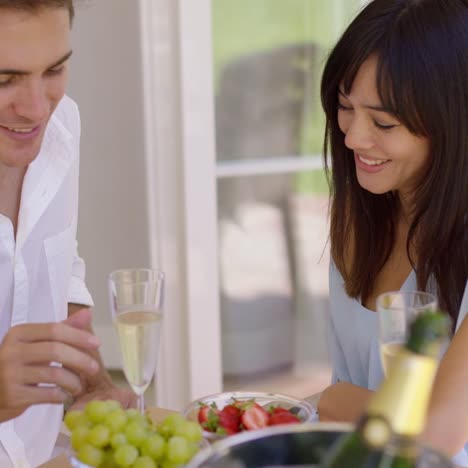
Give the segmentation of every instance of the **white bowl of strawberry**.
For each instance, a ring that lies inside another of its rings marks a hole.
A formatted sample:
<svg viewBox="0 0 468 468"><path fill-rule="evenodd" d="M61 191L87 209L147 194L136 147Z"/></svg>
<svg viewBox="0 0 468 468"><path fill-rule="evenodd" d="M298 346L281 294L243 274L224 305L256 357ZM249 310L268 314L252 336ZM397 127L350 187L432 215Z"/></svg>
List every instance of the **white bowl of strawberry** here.
<svg viewBox="0 0 468 468"><path fill-rule="evenodd" d="M211 395L201 398L193 402L184 410L183 415L189 420L198 421L203 429L203 435L207 440L212 441L245 431L249 431L278 425L302 423L312 421L316 412L311 403L282 394L257 392L238 392L228 392Z"/></svg>

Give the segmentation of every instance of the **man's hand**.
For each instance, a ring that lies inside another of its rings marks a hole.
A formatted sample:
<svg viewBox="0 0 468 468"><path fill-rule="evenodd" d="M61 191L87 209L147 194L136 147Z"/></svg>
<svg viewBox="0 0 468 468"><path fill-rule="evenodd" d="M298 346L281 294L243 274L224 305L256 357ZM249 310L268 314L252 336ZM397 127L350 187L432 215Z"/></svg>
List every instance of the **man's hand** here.
<svg viewBox="0 0 468 468"><path fill-rule="evenodd" d="M80 376L86 376L90 378L99 372L99 364L89 353L98 348L100 342L94 335L84 330L77 329L66 323L45 323L43 324L23 324L11 328L5 336L0 346L0 422L16 417L24 412L31 405L44 403L59 404L64 403L67 398L67 394L78 395L83 391ZM61 363L62 367L51 365L52 361Z"/></svg>
<svg viewBox="0 0 468 468"><path fill-rule="evenodd" d="M114 400L119 401L123 408L135 408L137 405L137 399L136 395L133 391L119 388L113 385L93 390L77 398L69 410L83 409L87 402L93 400Z"/></svg>
<svg viewBox="0 0 468 468"><path fill-rule="evenodd" d="M76 397L75 401L69 409L82 409L88 401L95 400L106 400L110 399L119 401L124 408L137 407L137 397L131 390L121 389L114 385L110 376L104 367L97 349L89 351L91 355L100 365L100 371L92 376L86 375L82 375L82 391ZM92 332L91 319L91 311L87 308L83 308L71 304L68 309L72 311L65 323L75 328Z"/></svg>

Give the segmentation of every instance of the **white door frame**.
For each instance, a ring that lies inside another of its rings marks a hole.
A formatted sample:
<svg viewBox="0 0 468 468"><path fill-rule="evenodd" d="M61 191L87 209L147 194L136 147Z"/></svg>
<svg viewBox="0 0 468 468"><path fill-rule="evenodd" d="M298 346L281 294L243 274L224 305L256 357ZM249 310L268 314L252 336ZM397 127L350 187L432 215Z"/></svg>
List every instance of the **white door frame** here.
<svg viewBox="0 0 468 468"><path fill-rule="evenodd" d="M212 73L211 0L140 0L143 83L145 100L145 150L148 167L147 175L151 260L152 266L163 268L167 276L165 306L164 336L157 374L155 403L165 408L180 409L190 400L222 389L217 241L216 191L213 89Z"/></svg>

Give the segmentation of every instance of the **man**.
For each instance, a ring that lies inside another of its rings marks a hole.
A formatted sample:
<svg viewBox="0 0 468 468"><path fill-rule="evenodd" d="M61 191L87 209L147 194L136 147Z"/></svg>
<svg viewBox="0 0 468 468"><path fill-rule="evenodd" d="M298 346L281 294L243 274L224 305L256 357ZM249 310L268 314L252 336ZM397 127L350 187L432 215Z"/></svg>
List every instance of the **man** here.
<svg viewBox="0 0 468 468"><path fill-rule="evenodd" d="M80 121L76 104L64 95L71 53L70 42L70 26L73 16L72 0L0 0L0 467L35 467L50 458L61 426L63 403L72 395L76 406L82 406L88 399L118 399L126 406L133 405L132 393L116 388L103 368L98 352L99 342L92 332L89 307L93 303L84 283L84 263L77 255L76 242Z"/></svg>

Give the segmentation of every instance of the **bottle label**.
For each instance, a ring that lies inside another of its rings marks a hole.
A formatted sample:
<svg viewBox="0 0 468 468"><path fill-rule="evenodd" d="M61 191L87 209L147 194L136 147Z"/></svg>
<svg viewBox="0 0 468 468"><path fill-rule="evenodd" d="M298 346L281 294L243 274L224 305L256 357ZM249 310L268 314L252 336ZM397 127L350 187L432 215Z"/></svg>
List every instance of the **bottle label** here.
<svg viewBox="0 0 468 468"><path fill-rule="evenodd" d="M396 357L387 377L383 382L368 408L368 414L382 417L389 423L393 431L397 434L408 436L412 436L420 434L424 427L427 408L436 371L438 362L433 358L413 353L403 349Z"/></svg>

